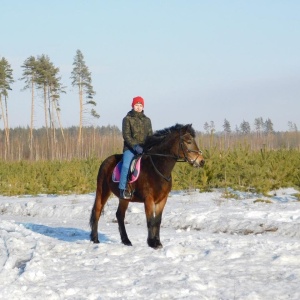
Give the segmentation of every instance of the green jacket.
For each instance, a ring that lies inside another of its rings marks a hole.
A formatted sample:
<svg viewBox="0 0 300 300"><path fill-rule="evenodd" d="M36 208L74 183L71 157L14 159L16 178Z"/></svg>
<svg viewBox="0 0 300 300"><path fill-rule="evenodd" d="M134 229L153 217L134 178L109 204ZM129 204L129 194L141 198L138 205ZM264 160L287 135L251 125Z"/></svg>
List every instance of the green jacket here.
<svg viewBox="0 0 300 300"><path fill-rule="evenodd" d="M122 126L122 133L124 141L124 146L123 151L130 149L133 149L134 146L138 144L143 147L144 142L147 137L153 134L152 126L150 118L145 115L143 111L139 113L131 109L123 119Z"/></svg>

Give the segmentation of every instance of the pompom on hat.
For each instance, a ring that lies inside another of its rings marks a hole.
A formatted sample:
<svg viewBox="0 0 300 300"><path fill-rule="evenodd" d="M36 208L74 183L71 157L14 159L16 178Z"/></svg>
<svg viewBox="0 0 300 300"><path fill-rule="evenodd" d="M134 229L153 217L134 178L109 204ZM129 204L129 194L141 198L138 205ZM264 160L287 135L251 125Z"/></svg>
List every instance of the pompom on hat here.
<svg viewBox="0 0 300 300"><path fill-rule="evenodd" d="M140 96L136 96L138 97L134 97L132 103L132 107L134 107L134 105L138 103L142 104L143 108L144 106L144 99Z"/></svg>

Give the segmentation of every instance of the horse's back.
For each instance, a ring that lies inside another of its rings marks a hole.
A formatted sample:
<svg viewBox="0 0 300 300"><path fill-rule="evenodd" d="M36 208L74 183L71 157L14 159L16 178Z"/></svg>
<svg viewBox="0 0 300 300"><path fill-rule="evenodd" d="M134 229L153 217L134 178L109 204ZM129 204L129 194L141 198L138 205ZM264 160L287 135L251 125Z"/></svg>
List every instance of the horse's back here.
<svg viewBox="0 0 300 300"><path fill-rule="evenodd" d="M104 172L107 173L111 173L111 175L114 168L117 164L122 158L122 154L115 154L106 158L100 165L99 171L98 174L98 178L100 174Z"/></svg>

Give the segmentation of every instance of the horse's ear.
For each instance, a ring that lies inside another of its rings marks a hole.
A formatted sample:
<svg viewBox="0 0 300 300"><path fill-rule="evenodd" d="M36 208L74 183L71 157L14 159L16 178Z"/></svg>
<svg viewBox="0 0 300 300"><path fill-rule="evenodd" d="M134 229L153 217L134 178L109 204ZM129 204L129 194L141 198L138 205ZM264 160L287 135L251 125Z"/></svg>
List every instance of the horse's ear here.
<svg viewBox="0 0 300 300"><path fill-rule="evenodd" d="M186 124L184 127L187 132L190 132L192 128L192 124Z"/></svg>
<svg viewBox="0 0 300 300"><path fill-rule="evenodd" d="M188 124L184 127L186 127L186 132L189 132L194 138L195 136L195 130L193 129L192 124Z"/></svg>

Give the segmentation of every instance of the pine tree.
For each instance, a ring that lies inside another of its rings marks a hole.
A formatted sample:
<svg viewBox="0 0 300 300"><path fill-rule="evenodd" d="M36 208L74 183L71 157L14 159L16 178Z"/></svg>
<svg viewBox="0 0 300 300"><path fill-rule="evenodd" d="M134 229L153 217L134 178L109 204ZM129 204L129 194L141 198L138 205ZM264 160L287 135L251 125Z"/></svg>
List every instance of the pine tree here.
<svg viewBox="0 0 300 300"><path fill-rule="evenodd" d="M204 129L207 134L210 134L208 133L213 134L215 131L215 126L214 121L210 121L210 124L207 123L209 122L205 122L204 125Z"/></svg>
<svg viewBox="0 0 300 300"><path fill-rule="evenodd" d="M56 140L55 132L56 126L56 121L58 121L61 131L63 139L64 141L64 135L62 125L60 119L60 112L59 103L60 93L65 93L65 87L62 86L61 82L61 77L58 76L59 72L59 68L55 67L53 63L52 63L47 55L43 55L37 58L37 65L36 69L37 73L37 80L36 80L38 88L43 90L44 107L45 125L47 136L47 147L50 152L50 142L51 144L52 157L54 157L55 146ZM50 137L49 131L49 127L52 134Z"/></svg>
<svg viewBox="0 0 300 300"><path fill-rule="evenodd" d="M9 153L10 141L9 137L8 112L7 100L8 98L8 91L11 90L11 85L14 81L12 73L13 71L10 65L7 60L3 57L2 58L0 62L0 104L3 121L4 125L5 133L6 140L5 138L5 157L8 151ZM4 105L2 100L4 97Z"/></svg>
<svg viewBox="0 0 300 300"><path fill-rule="evenodd" d="M250 133L251 130L249 122L248 122L244 120L243 121L240 126L240 127L242 134L246 134L245 135Z"/></svg>
<svg viewBox="0 0 300 300"><path fill-rule="evenodd" d="M226 133L227 134L231 133L231 126L228 120L226 119L225 118L223 126L225 134Z"/></svg>
<svg viewBox="0 0 300 300"><path fill-rule="evenodd" d="M257 133L257 136L261 136L261 132L262 132L264 126L264 122L262 117L258 117L260 118L256 118L254 122L255 129Z"/></svg>
<svg viewBox="0 0 300 300"><path fill-rule="evenodd" d="M273 124L271 120L271 119L268 118L264 123L264 130L266 134L269 134L274 133Z"/></svg>
<svg viewBox="0 0 300 300"><path fill-rule="evenodd" d="M230 136L231 130L231 126L228 120L226 119L224 119L223 130L224 128L224 140L225 144L228 139L229 134ZM228 145L229 147L229 142Z"/></svg>
<svg viewBox="0 0 300 300"><path fill-rule="evenodd" d="M35 58L36 57L31 56L25 60L23 65L21 66L23 69L23 76L20 80L24 80L26 85L24 86L23 90L28 89L32 90L31 91L31 107L30 126L30 134L29 141L30 157L32 160L33 152L33 135L34 119L35 97L35 86L37 78L37 62Z"/></svg>
<svg viewBox="0 0 300 300"><path fill-rule="evenodd" d="M212 135L215 131L215 125L214 121L210 121L210 129Z"/></svg>
<svg viewBox="0 0 300 300"><path fill-rule="evenodd" d="M288 121L289 132L297 132L298 131L297 126L294 122Z"/></svg>
<svg viewBox="0 0 300 300"><path fill-rule="evenodd" d="M210 129L208 122L206 122L205 121L204 126L205 133L209 134L209 127Z"/></svg>
<svg viewBox="0 0 300 300"><path fill-rule="evenodd" d="M100 117L94 108L97 104L93 99L95 92L92 85L91 74L84 60L84 56L80 50L77 50L74 60L73 65L74 67L71 73L72 85L78 87L79 101L79 105L80 111L79 122L78 145L81 146L82 144L82 130L84 118L84 114L87 113L91 116L96 118ZM88 106L86 107L92 106L91 110L84 109L84 105ZM85 94L86 98L86 102L84 104L83 98Z"/></svg>
<svg viewBox="0 0 300 300"><path fill-rule="evenodd" d="M37 57L37 83L38 89L42 89L43 91L43 99L45 126L47 138L47 146L49 152L49 127L48 112L47 114L48 109L47 90L50 74L49 70L51 67L51 65L49 57L43 54L43 55Z"/></svg>

